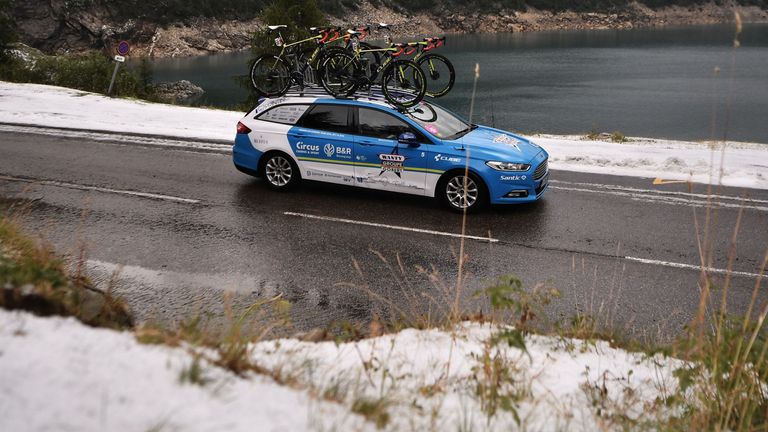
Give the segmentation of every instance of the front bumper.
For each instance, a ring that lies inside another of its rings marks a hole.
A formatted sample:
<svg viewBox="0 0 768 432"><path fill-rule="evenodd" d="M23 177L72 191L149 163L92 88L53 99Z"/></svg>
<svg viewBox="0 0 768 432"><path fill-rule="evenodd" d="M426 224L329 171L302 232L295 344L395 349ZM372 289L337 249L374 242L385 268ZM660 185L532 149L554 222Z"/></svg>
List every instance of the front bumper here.
<svg viewBox="0 0 768 432"><path fill-rule="evenodd" d="M495 173L490 175L495 175L495 181L489 183L489 192L491 204L510 204L532 202L541 198L548 188L550 173L547 166L548 160L544 159L545 160L525 173ZM534 176L540 177L534 180ZM545 172L541 176L541 171Z"/></svg>

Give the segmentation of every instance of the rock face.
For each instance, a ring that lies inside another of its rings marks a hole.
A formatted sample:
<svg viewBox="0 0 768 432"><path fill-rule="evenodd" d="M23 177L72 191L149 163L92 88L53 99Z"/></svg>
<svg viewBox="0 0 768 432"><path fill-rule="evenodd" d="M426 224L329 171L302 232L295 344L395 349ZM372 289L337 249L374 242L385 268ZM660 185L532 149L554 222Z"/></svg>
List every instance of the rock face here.
<svg viewBox="0 0 768 432"><path fill-rule="evenodd" d="M16 0L13 13L16 22L20 40L24 43L47 53L79 52L96 49L112 52L119 41L126 40L132 44L132 56L156 56L161 57L184 56L248 49L253 33L262 26L257 19L240 21L197 18L165 26L139 20L117 21L107 9L96 0L87 10L72 9L67 0Z"/></svg>
<svg viewBox="0 0 768 432"><path fill-rule="evenodd" d="M182 81L159 83L154 85L154 91L159 100L167 103L190 104L195 102L201 98L204 94L204 90L200 87L186 80L180 80Z"/></svg>
<svg viewBox="0 0 768 432"><path fill-rule="evenodd" d="M250 47L253 34L263 26L258 19L243 21L223 21L210 18L200 18L184 24L179 23L164 27L156 26L150 38L148 43L139 44L132 54L153 57L169 57L199 55L220 52L238 51Z"/></svg>
<svg viewBox="0 0 768 432"><path fill-rule="evenodd" d="M248 49L253 34L264 26L258 19L242 20L222 20L210 18L196 18L163 26L139 20L118 21L98 0L91 0L87 9L70 7L76 0L16 0L14 14L22 42L48 53L74 52L95 49L111 51L120 40L128 40L133 46L132 56L168 57L197 55ZM525 12L501 9L493 12L438 6L428 11L412 13L398 7L390 9L384 1L375 6L368 0L360 0L357 9L348 11L341 17L328 16L331 24L340 25L385 22L393 24L392 36L398 38L417 35L453 33L512 32L569 29L612 29L687 24L708 24L732 21L734 9L729 5L706 4L687 7L671 7L655 10L634 2L618 13L589 13L540 11L530 8ZM768 22L768 12L756 6L736 7L745 22Z"/></svg>
<svg viewBox="0 0 768 432"><path fill-rule="evenodd" d="M140 43L148 41L154 32L154 25L132 20L119 23L115 23L106 8L100 6L96 3L86 10L75 10L69 6L70 2L61 0L16 0L14 6L14 15L20 40L26 44L49 53L79 52L90 49L102 49L109 48L120 40L126 39Z"/></svg>

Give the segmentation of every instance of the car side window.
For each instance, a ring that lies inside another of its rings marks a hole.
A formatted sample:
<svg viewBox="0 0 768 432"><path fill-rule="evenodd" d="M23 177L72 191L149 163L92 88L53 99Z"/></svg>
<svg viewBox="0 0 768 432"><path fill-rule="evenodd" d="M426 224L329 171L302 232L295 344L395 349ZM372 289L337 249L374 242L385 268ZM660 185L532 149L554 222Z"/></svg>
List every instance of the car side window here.
<svg viewBox="0 0 768 432"><path fill-rule="evenodd" d="M317 104L312 107L300 120L300 125L303 127L314 129L340 133L351 133L351 129L349 125L349 107L345 105Z"/></svg>
<svg viewBox="0 0 768 432"><path fill-rule="evenodd" d="M365 136L385 139L396 140L402 133L409 132L415 134L419 142L430 142L420 132L404 121L388 113L379 110L363 108L359 108L359 120L360 134Z"/></svg>
<svg viewBox="0 0 768 432"><path fill-rule="evenodd" d="M256 117L259 121L260 120L290 125L296 124L301 117L308 109L310 105L292 104L286 104L273 107L262 113Z"/></svg>

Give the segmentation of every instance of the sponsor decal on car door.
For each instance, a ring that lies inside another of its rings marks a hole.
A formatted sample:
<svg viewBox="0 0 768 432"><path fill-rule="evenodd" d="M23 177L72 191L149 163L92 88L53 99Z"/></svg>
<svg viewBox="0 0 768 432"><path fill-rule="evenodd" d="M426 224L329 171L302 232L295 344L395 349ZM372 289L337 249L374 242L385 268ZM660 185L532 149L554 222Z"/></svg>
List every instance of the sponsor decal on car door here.
<svg viewBox="0 0 768 432"><path fill-rule="evenodd" d="M291 129L288 134L292 149L297 158L301 168L303 179L345 184L354 184L354 136L350 134L349 117L349 108L345 105L318 104L312 107L309 112L305 114L299 125Z"/></svg>
<svg viewBox="0 0 768 432"><path fill-rule="evenodd" d="M416 132L408 124L388 113L379 110L364 108L358 108L358 115L359 128L355 137L355 170L355 179L359 186L375 189L386 190L424 195L427 166L427 154L423 144L416 146L412 146L398 142L398 136L405 132Z"/></svg>

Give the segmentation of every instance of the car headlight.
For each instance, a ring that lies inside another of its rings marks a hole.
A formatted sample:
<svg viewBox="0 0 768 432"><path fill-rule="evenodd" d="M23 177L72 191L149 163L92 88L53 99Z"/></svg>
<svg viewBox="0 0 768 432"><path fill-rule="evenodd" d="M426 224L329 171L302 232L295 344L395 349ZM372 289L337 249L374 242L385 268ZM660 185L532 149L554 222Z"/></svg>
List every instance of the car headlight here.
<svg viewBox="0 0 768 432"><path fill-rule="evenodd" d="M516 171L520 172L529 170L531 166L530 164L514 163L494 161L487 161L486 165L496 170L503 171Z"/></svg>

